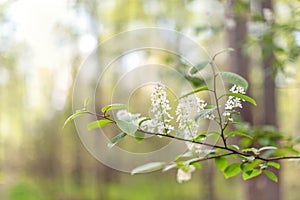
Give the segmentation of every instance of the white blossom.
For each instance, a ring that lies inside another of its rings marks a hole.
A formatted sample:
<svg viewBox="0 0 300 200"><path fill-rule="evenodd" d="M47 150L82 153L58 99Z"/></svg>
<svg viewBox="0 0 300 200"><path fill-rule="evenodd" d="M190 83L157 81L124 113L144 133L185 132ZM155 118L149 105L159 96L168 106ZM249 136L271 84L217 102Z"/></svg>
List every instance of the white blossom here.
<svg viewBox="0 0 300 200"><path fill-rule="evenodd" d="M231 113L237 108L242 108L242 102L243 100L237 97L233 96L229 96L225 104L225 111L223 112L223 116L227 117L228 121L233 121L232 116L231 118ZM229 91L233 93L245 94L245 89L243 87L234 85L233 86Z"/></svg>
<svg viewBox="0 0 300 200"><path fill-rule="evenodd" d="M137 121L140 115L141 114L133 114L128 111L124 109L123 110L119 110L116 114L117 119L129 122L134 122L132 123L138 124L138 121Z"/></svg>
<svg viewBox="0 0 300 200"><path fill-rule="evenodd" d="M190 165L187 170L187 171L184 170L180 168L179 170L178 168L177 175L177 179L178 183L183 183L181 182L187 181L191 179L191 174L194 170L195 171L196 168L194 166Z"/></svg>
<svg viewBox="0 0 300 200"><path fill-rule="evenodd" d="M176 109L176 113L177 117L176 122L179 122L179 126L178 127L179 129L183 129L187 128L188 125L190 128L196 126L197 129L198 127L197 123L195 123L194 118L195 113L199 112L205 108L207 104L204 100L202 100L199 98L192 95L187 96L187 97L180 99L178 105Z"/></svg>
<svg viewBox="0 0 300 200"><path fill-rule="evenodd" d="M155 126L152 119L148 120L147 120L141 123L143 124L140 125L140 129L145 131L152 132L152 134L155 130ZM138 124L143 120L146 119L144 116L143 118L139 118L138 121L137 125Z"/></svg>
<svg viewBox="0 0 300 200"><path fill-rule="evenodd" d="M151 95L151 112L154 116L152 120L152 123L155 127L157 132L161 134L166 134L170 133L170 130L175 128L169 124L173 118L170 114L169 112L171 108L169 104L169 100L167 98L167 94L165 90L165 86L163 84L159 83L154 87L154 89Z"/></svg>
<svg viewBox="0 0 300 200"><path fill-rule="evenodd" d="M176 109L176 115L177 117L176 122L178 122L178 128L182 133L183 134L185 139L191 140L197 136L197 133L199 128L199 124L194 120L195 114L201 111L202 110L204 110L207 105L207 103L199 98L192 95L188 96L180 99L178 105ZM200 153L201 151L201 145L196 143L186 142L187 148L191 151L195 151L196 153Z"/></svg>
<svg viewBox="0 0 300 200"><path fill-rule="evenodd" d="M125 121L127 121L131 119L132 114L126 110L120 110L116 113L117 119Z"/></svg>

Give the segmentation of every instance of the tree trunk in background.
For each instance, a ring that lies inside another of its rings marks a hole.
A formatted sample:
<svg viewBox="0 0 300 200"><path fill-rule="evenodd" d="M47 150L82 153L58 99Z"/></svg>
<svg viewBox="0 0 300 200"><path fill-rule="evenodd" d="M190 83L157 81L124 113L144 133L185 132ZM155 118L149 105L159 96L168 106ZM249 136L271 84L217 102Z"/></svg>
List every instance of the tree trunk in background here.
<svg viewBox="0 0 300 200"><path fill-rule="evenodd" d="M261 121L259 125L271 125L277 127L277 121L276 104L277 106L276 97L276 92L274 79L272 76L274 59L274 55L273 51L274 47L273 42L273 35L272 31L267 32L269 33L263 36L261 44L262 54L262 66L264 74L263 88L263 96L262 101L263 109ZM264 176L260 176L248 182L248 192L249 200L253 200L264 199L280 200L281 198L280 183L275 183ZM260 0L260 7L263 15L264 10L268 10L273 12L272 1L270 0ZM279 177L279 170L273 170L274 173Z"/></svg>
<svg viewBox="0 0 300 200"><path fill-rule="evenodd" d="M235 8L236 4L241 3L241 1L227 0L226 10L227 32L228 45L236 50L235 54L230 54L229 63L233 72L238 73L249 81L249 61L246 55L242 53L243 44L247 38L247 18L250 12L250 5L246 11L245 9L241 12L236 12ZM270 49L270 46L265 45L272 45L272 41L265 44L265 40L272 40L272 32L271 35L265 35L261 44L262 52L262 61L264 76L264 80L262 88L263 90L263 104L264 109L262 113L262 121L258 124L263 125L270 125L277 126L276 109L276 97L274 80L272 76L272 66L274 59L274 55ZM271 181L263 175L249 180L245 184L246 194L247 200L280 200L280 185ZM246 106L241 110L241 115L244 121L253 124L253 115L250 106ZM272 4L271 0L259 0L262 9L267 8L272 12ZM251 96L248 90L247 94ZM277 170L276 174L279 175Z"/></svg>
<svg viewBox="0 0 300 200"><path fill-rule="evenodd" d="M214 177L214 171L215 173L214 167L214 163L212 162L206 162L208 163L203 163L203 168L201 178L202 176L202 183L203 187L202 189L204 193L202 196L202 199L209 200L215 200L217 199L215 194Z"/></svg>
<svg viewBox="0 0 300 200"><path fill-rule="evenodd" d="M248 20L249 10L245 10L238 13L233 10L236 4L241 2L233 0L226 0L226 30L227 34L228 46L234 49L235 51L229 55L228 64L233 72L238 74L242 76L249 81L249 60L248 56L243 53L243 45L247 39L247 24ZM253 121L251 105L245 104L241 111L241 115L244 121L249 122L251 125ZM251 96L250 91L250 87L247 92L247 95Z"/></svg>

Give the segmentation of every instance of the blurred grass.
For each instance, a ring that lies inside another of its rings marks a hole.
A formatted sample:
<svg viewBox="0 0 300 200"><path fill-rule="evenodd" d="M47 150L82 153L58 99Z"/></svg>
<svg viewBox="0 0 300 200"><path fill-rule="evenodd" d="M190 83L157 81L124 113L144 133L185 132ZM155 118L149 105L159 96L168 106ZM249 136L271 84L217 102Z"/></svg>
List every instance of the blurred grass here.
<svg viewBox="0 0 300 200"><path fill-rule="evenodd" d="M176 183L176 172L172 171L164 173L160 172L161 171L146 174L142 174L131 176L130 174L122 173L121 175L117 172L120 177L110 182L106 182L102 180L96 180L95 178L91 177L82 184L80 185L76 184L68 179L59 179L55 180L51 179L35 179L31 177L23 177L21 181L11 186L8 192L7 199L12 200L46 200L50 199L87 200L105 199L112 200L151 200L155 199L192 200L207 199L208 192L206 182L203 178L203 171L199 170L198 172L194 173L191 181L182 184ZM242 195L238 179L225 180L220 173L214 173L216 174L214 186L218 199L225 200L241 199ZM231 191L232 186L236 189Z"/></svg>
<svg viewBox="0 0 300 200"><path fill-rule="evenodd" d="M136 200L170 199L175 200L206 200L208 195L207 184L208 184L204 178L206 169L202 169L194 173L191 181L180 184L176 182L176 172L172 171L164 173L160 171L156 172L131 176L131 174L115 172L118 177L108 182L102 179L98 180L94 177L90 176L83 183L79 185L69 179L39 179L25 176L19 179L21 180L10 186L5 199L12 200L50 200L54 199L61 200ZM243 191L242 187L244 183L241 181L240 177L226 180L219 171L214 172L214 191L218 200L238 200L243 199ZM299 164L292 162L283 165L282 183L285 193L283 194L284 200L299 200L298 183L300 176L297 172L299 169Z"/></svg>

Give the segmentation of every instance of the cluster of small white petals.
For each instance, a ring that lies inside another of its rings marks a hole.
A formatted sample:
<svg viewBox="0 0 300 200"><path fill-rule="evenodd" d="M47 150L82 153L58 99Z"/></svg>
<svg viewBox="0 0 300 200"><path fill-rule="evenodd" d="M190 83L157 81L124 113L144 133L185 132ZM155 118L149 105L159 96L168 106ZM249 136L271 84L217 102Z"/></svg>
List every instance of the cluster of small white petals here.
<svg viewBox="0 0 300 200"><path fill-rule="evenodd" d="M187 171L184 170L180 168L179 170L178 168L177 175L177 179L178 183L183 183L181 182L187 181L191 179L191 173L195 171L196 168L194 166L190 165Z"/></svg>
<svg viewBox="0 0 300 200"><path fill-rule="evenodd" d="M140 114L133 114L130 112L124 109L125 110L119 110L116 114L117 119L124 121L130 122L136 125L138 125L141 120L145 119L145 117L140 117Z"/></svg>
<svg viewBox="0 0 300 200"><path fill-rule="evenodd" d="M117 119L125 121L129 121L131 119L132 115L131 113L124 109L125 110L120 110L116 113Z"/></svg>
<svg viewBox="0 0 300 200"><path fill-rule="evenodd" d="M233 85L233 86L229 91L233 93L237 93L244 94L246 93L244 88L240 86Z"/></svg>
<svg viewBox="0 0 300 200"><path fill-rule="evenodd" d="M195 123L194 118L194 114L197 112L199 112L205 108L207 104L204 100L202 100L199 98L192 95L187 96L187 97L180 99L178 105L176 109L176 115L177 117L176 122L179 122L178 128L182 130L187 128L188 125L190 128L196 126L195 128L199 128L198 127L197 123Z"/></svg>
<svg viewBox="0 0 300 200"><path fill-rule="evenodd" d="M178 105L176 109L176 115L177 117L176 122L178 122L178 128L183 134L185 139L189 139L190 140L196 137L198 132L199 124L195 122L194 118L195 114L201 111L202 110L204 110L207 105L207 103L199 98L192 95L190 95L181 99L180 98ZM186 142L187 148L191 151L195 151L196 153L200 153L201 151L201 146L202 145L189 142Z"/></svg>
<svg viewBox="0 0 300 200"><path fill-rule="evenodd" d="M233 96L229 96L225 104L225 110L223 114L223 116L227 117L229 121L233 121L233 119L231 117L231 112L236 110L234 109L237 108L242 108L242 102L243 100L237 97ZM233 85L233 86L229 91L233 93L245 94L245 90L244 88L239 86Z"/></svg>
<svg viewBox="0 0 300 200"><path fill-rule="evenodd" d="M210 120L214 120L215 119L215 115L211 113L207 115L204 117Z"/></svg>
<svg viewBox="0 0 300 200"><path fill-rule="evenodd" d="M158 83L154 88L154 89L151 95L151 103L152 109L151 107L151 112L154 116L152 120L152 123L155 127L157 132L161 134L168 134L172 128L173 129L175 128L169 124L173 118L170 114L169 112L171 108L169 104L169 100L167 98L167 94L164 88L164 87L165 86L160 83Z"/></svg>
<svg viewBox="0 0 300 200"><path fill-rule="evenodd" d="M142 122L140 126L140 129L145 131L152 132L152 134L155 130L155 125L154 125L152 120L147 120L143 122ZM146 118L139 118L138 123L139 125L139 121L140 122Z"/></svg>

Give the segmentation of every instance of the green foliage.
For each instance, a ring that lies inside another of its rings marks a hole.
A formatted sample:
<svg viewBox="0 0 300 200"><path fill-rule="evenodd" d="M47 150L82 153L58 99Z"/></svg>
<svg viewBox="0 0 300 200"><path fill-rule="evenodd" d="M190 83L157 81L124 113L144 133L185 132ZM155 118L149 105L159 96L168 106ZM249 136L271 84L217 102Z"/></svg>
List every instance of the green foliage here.
<svg viewBox="0 0 300 200"><path fill-rule="evenodd" d="M226 48L224 49L219 51L215 53L212 59L214 61L217 56L221 54L234 51L234 49L232 48Z"/></svg>
<svg viewBox="0 0 300 200"><path fill-rule="evenodd" d="M248 82L242 77L239 75L235 73L229 72L219 72L218 75L219 75L227 81L231 83L232 84L243 87L246 91L248 87Z"/></svg>
<svg viewBox="0 0 300 200"><path fill-rule="evenodd" d="M231 177L235 176L239 174L241 170L240 165L240 163L234 163L230 165L225 168L224 173L225 178L227 179Z"/></svg>
<svg viewBox="0 0 300 200"><path fill-rule="evenodd" d="M237 93L226 93L225 96L232 96L237 97L250 103L254 105L255 106L257 105L255 100L250 97L249 96Z"/></svg>
<svg viewBox="0 0 300 200"><path fill-rule="evenodd" d="M84 104L84 109L87 110L87 107L89 103L90 97L89 97L85 99Z"/></svg>
<svg viewBox="0 0 300 200"><path fill-rule="evenodd" d="M228 162L226 158L224 157L219 157L215 158L215 163L216 165L219 170L224 171L226 169Z"/></svg>
<svg viewBox="0 0 300 200"><path fill-rule="evenodd" d="M145 122L151 120L151 118L147 117L149 118L146 118L140 121L138 125L139 126L140 126Z"/></svg>
<svg viewBox="0 0 300 200"><path fill-rule="evenodd" d="M180 97L179 99L181 99L193 94L203 91L206 91L210 89L206 86L203 87L199 88L198 88L193 91L186 94Z"/></svg>
<svg viewBox="0 0 300 200"><path fill-rule="evenodd" d="M199 120L199 119L204 117L214 112L217 108L218 107L215 107L211 108L205 109L199 112L198 113L195 117L195 121Z"/></svg>
<svg viewBox="0 0 300 200"><path fill-rule="evenodd" d="M194 66L190 69L190 72L192 75L200 71L206 67L211 61L204 61Z"/></svg>
<svg viewBox="0 0 300 200"><path fill-rule="evenodd" d="M145 137L145 133L138 131L137 130L134 134L136 140L139 142L143 141L144 137Z"/></svg>
<svg viewBox="0 0 300 200"><path fill-rule="evenodd" d="M165 172L175 168L179 169L177 176L179 182L185 181L189 179L193 171L202 167L200 163L209 160L214 160L216 166L224 175L226 179L236 176L241 172L243 180L247 180L258 176L263 173L270 179L277 183L278 177L268 168L279 169L281 165L275 161L288 158L283 150L292 152L298 155L300 154L295 147L300 141L295 143L291 143L292 140L283 145L283 148L278 147L278 140L284 137L272 126L252 127L245 123L239 122L237 118L232 118L233 115L239 115L238 109L243 101L249 102L256 107L256 101L247 95L242 94L241 88L248 89L248 82L242 77L237 74L230 72L216 72L214 61L219 54L233 50L229 48L216 53L210 61L205 61L191 68L186 76L191 78L191 75L198 80L197 73L209 65L212 70L212 81L213 85L211 89L207 86L198 87L192 91L187 93L179 98L179 100L204 91L210 92L214 98L209 104L202 100L196 98L197 106L197 113L189 116L195 109L187 111L191 106L192 99L187 99L188 105L178 101L179 108L176 112L177 117L176 122L177 126L169 124L172 119L176 118L171 116L167 111L171 109L165 93L164 88L161 83L153 93L156 98L151 99L153 105L155 105L152 110L159 112L152 118L148 117L140 117L140 114L133 114L123 110L126 119L114 119L105 113L111 110L126 108L125 104L112 104L105 106L101 109L102 114L98 114L87 111L88 99L84 102L84 109L78 111L67 119L66 123L86 113L102 118L87 125L89 130L97 128L101 128L109 124L115 124L122 132L110 140L108 147L114 146L128 135L132 136L139 142L143 141L146 134L162 137L166 137L188 143L188 151L180 155L176 156L174 160L170 162L153 162L137 167L132 170L132 174L148 172L160 169ZM218 130L203 132L199 132L192 129L198 125L200 119L204 119L211 120L219 126ZM230 83L235 85L236 91L222 94L218 93L216 85L218 80L218 76ZM221 138L221 144L215 144L209 143L210 139L217 136ZM232 98L227 100L225 106L221 105L221 98L225 96L231 96ZM204 146L212 148L207 152L203 153L198 146ZM233 137L238 138L238 142L229 144L228 139ZM184 136L187 132L191 135L188 137ZM180 109L184 110L185 113L181 113ZM299 156L295 156L290 158L299 158ZM164 116L168 117L167 121ZM193 80L189 81L193 84ZM187 108L183 109L185 105ZM159 132L152 132L155 130Z"/></svg>
<svg viewBox="0 0 300 200"><path fill-rule="evenodd" d="M253 169L252 170L244 171L242 176L244 180L247 180L255 177L260 175L262 172L261 170Z"/></svg>
<svg viewBox="0 0 300 200"><path fill-rule="evenodd" d="M263 171L266 176L271 180L277 183L278 182L278 178L273 172L268 170L265 170Z"/></svg>
<svg viewBox="0 0 300 200"><path fill-rule="evenodd" d="M122 140L120 139L123 139L126 135L127 137L127 134L123 132L122 132L113 138L111 140L108 144L108 148L109 146L111 148L119 142Z"/></svg>
<svg viewBox="0 0 300 200"><path fill-rule="evenodd" d="M67 118L64 123L64 127L70 122L75 119L83 115L83 114L87 114L88 112L89 111L81 110L76 110L76 112Z"/></svg>
<svg viewBox="0 0 300 200"><path fill-rule="evenodd" d="M138 129L138 126L130 122L125 121L121 120L115 120L116 123L119 128L125 133L130 135L134 135Z"/></svg>
<svg viewBox="0 0 300 200"><path fill-rule="evenodd" d="M113 121L111 120L105 119L101 119L103 120L99 120L89 123L88 126L88 130L90 130L103 127L108 124L113 123Z"/></svg>
<svg viewBox="0 0 300 200"><path fill-rule="evenodd" d="M267 162L267 165L270 166L271 166L277 169L280 169L280 164L275 162Z"/></svg>
<svg viewBox="0 0 300 200"><path fill-rule="evenodd" d="M100 110L104 113L105 113L110 110L116 109L120 109L128 107L127 106L123 104L111 104L106 106L105 106Z"/></svg>
<svg viewBox="0 0 300 200"><path fill-rule="evenodd" d="M162 168L166 163L164 162L154 162L150 163L147 164L143 165L142 165L132 170L131 174L143 173L148 172L154 171Z"/></svg>
<svg viewBox="0 0 300 200"><path fill-rule="evenodd" d="M238 135L239 136L246 137L250 139L253 139L253 137L249 135L248 135L245 133L238 131L232 131L234 132L230 132L225 135L228 137L233 137Z"/></svg>
<svg viewBox="0 0 300 200"><path fill-rule="evenodd" d="M177 163L170 163L172 164L168 164L168 165L164 167L162 171L165 172L175 168L177 168L178 164L177 166Z"/></svg>

